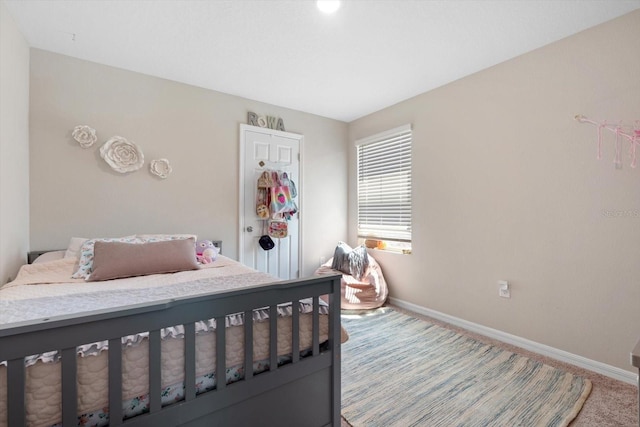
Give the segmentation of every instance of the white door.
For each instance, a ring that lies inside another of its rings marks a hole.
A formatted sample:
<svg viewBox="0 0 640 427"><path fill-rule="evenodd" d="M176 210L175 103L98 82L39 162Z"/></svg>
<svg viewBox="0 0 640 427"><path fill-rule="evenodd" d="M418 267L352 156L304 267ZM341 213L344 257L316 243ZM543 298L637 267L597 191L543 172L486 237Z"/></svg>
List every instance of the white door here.
<svg viewBox="0 0 640 427"><path fill-rule="evenodd" d="M256 213L257 181L264 170L278 170L286 172L297 188L297 196L294 200L301 212L300 151L303 138L302 135L242 124L240 128L240 214L239 261L247 266L283 279L294 279L299 277L299 271L301 255L300 246L300 213L296 214L288 223L288 236L280 239L272 238L276 246L270 250L264 250L259 244L259 238L267 233L267 221L260 219Z"/></svg>

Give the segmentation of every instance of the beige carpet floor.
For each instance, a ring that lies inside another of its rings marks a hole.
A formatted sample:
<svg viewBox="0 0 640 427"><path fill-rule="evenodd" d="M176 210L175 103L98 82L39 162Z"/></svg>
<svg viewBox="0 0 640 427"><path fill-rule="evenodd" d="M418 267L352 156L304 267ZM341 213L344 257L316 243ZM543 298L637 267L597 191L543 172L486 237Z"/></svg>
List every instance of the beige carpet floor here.
<svg viewBox="0 0 640 427"><path fill-rule="evenodd" d="M638 387L562 362L483 336L429 317L414 313L391 305L396 310L417 318L423 319L438 325L451 329L480 341L494 345L544 363L590 379L593 387L591 393L578 416L569 426L574 427L638 427ZM340 427L350 427L348 421L343 418Z"/></svg>

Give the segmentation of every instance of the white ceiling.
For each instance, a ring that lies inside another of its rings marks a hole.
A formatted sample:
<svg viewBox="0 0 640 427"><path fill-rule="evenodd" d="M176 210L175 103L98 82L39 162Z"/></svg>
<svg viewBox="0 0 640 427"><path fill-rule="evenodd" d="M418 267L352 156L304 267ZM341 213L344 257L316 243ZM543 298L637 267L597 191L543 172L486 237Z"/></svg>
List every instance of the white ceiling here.
<svg viewBox="0 0 640 427"><path fill-rule="evenodd" d="M440 1L390 0L346 0L334 15L321 14L312 0L162 0L4 0L9 11L31 46L42 49L202 87L348 122L373 112L639 8L640 0L455 0Z"/></svg>

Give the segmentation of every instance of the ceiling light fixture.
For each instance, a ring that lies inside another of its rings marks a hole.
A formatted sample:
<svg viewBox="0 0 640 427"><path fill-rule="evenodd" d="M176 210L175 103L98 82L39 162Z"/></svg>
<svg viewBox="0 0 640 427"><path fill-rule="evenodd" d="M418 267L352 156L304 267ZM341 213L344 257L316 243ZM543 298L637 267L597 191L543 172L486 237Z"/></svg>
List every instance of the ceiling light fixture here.
<svg viewBox="0 0 640 427"><path fill-rule="evenodd" d="M333 13L339 9L340 5L340 1L338 0L318 0L317 3L317 7L323 12L329 14Z"/></svg>

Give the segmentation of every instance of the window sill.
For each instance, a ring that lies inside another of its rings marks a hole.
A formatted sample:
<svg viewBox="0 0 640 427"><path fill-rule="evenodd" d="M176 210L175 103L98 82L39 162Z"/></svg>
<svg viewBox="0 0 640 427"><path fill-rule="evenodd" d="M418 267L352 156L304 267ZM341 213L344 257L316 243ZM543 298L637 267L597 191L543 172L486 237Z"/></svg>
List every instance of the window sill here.
<svg viewBox="0 0 640 427"><path fill-rule="evenodd" d="M364 244L367 249L377 251L395 253L407 255L411 254L412 250L411 243L409 242L402 242L385 240L377 239L371 239L359 238L359 244Z"/></svg>
<svg viewBox="0 0 640 427"><path fill-rule="evenodd" d="M387 248L366 248L369 250L376 252L393 253L401 255L411 255L413 250L409 249Z"/></svg>

